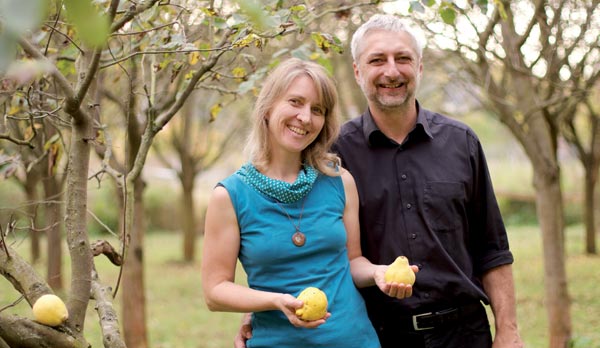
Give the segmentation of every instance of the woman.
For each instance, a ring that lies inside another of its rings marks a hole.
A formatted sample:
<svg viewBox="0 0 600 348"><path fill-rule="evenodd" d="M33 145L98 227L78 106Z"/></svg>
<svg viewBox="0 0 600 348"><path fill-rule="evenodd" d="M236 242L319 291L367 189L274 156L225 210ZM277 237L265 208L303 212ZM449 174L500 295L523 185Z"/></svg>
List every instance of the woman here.
<svg viewBox="0 0 600 348"><path fill-rule="evenodd" d="M377 285L390 296L401 298L412 295L412 287L395 284L386 284L382 277L387 266L375 266L361 255L358 219L358 195L351 174L339 167L339 159L327 151L337 135L339 124L337 113L337 94L334 82L319 64L290 58L278 66L266 80L257 100L253 113L254 123L248 145L250 160L235 173L219 183L213 192L207 209L202 268L202 281L205 300L210 311L252 312L252 338L247 341L247 347L331 347L362 348L379 347L377 336L368 319L362 298L355 287ZM324 291L329 301L328 314L323 318L312 321L301 320L294 312L304 304L294 296L307 287L316 287ZM235 268L238 256L248 276L248 287L234 283Z"/></svg>

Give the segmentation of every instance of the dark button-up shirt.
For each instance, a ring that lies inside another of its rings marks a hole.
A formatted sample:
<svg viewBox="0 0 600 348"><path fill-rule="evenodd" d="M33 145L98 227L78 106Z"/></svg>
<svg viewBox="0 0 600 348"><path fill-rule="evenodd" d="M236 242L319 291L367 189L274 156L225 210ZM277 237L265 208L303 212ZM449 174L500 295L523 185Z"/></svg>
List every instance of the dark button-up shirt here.
<svg viewBox="0 0 600 348"><path fill-rule="evenodd" d="M402 300L391 299L374 286L362 290L372 319L376 325L379 317L387 315L404 315L477 301L489 302L482 288L481 277L487 271L495 267L513 262L505 229L494 193L482 147L475 133L467 126L455 120L421 108L417 103L418 113L416 125L401 145L390 139L379 130L369 111L343 125L339 138L333 148L342 157L342 165L352 173L357 185L360 201L361 244L363 255L375 264L391 264L398 255L405 255L411 263L419 266L413 296Z"/></svg>

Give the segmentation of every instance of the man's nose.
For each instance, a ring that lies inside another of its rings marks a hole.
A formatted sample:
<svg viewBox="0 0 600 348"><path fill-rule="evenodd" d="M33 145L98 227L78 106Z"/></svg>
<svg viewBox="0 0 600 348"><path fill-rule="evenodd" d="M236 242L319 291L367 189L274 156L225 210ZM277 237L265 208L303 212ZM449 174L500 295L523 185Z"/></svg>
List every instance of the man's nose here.
<svg viewBox="0 0 600 348"><path fill-rule="evenodd" d="M385 67L385 71L384 72L387 77L396 77L400 75L398 67L394 58L391 58L386 61Z"/></svg>

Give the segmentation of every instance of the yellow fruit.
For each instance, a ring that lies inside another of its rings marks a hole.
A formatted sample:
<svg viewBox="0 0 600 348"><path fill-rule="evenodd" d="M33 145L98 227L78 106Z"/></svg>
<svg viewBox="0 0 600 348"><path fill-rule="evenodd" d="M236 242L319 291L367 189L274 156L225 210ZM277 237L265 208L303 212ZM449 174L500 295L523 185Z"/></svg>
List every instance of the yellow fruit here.
<svg viewBox="0 0 600 348"><path fill-rule="evenodd" d="M407 258L403 256L399 256L387 269L385 273L385 279L386 283L395 282L399 284L402 283L408 285L413 285L415 281L415 275L413 270L409 265Z"/></svg>
<svg viewBox="0 0 600 348"><path fill-rule="evenodd" d="M50 294L47 294L40 297L34 304L32 308L35 321L48 326L58 326L68 319L68 311L63 301L58 296Z"/></svg>
<svg viewBox="0 0 600 348"><path fill-rule="evenodd" d="M327 309L328 303L326 295L323 291L315 287L308 287L301 292L296 299L303 301L303 307L296 310L296 314L300 319L308 321L317 320L323 318L327 313Z"/></svg>

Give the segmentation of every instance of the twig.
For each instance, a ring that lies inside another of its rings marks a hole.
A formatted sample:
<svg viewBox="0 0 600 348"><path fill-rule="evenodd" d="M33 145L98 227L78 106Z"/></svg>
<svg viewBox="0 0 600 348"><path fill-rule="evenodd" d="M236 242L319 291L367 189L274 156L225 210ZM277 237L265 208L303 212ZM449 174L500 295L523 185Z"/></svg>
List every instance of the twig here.
<svg viewBox="0 0 600 348"><path fill-rule="evenodd" d="M103 222L101 220L99 217L95 215L92 211L88 209L87 211L94 219L94 220L107 230L108 232L114 236L117 236L117 234L108 226Z"/></svg>
<svg viewBox="0 0 600 348"><path fill-rule="evenodd" d="M1 312L7 309L15 306L19 303L24 299L25 299L24 295L21 295L18 299L11 304L8 305L2 308L0 308L0 312Z"/></svg>
<svg viewBox="0 0 600 348"><path fill-rule="evenodd" d="M114 265L118 266L122 266L123 260L121 255L114 249L110 243L104 240L99 240L91 244L93 256L97 256L103 253Z"/></svg>
<svg viewBox="0 0 600 348"><path fill-rule="evenodd" d="M5 238L4 237L4 233L2 229L2 226L0 225L0 245L1 246L3 247L7 256L7 259L10 259L11 257L6 246Z"/></svg>

